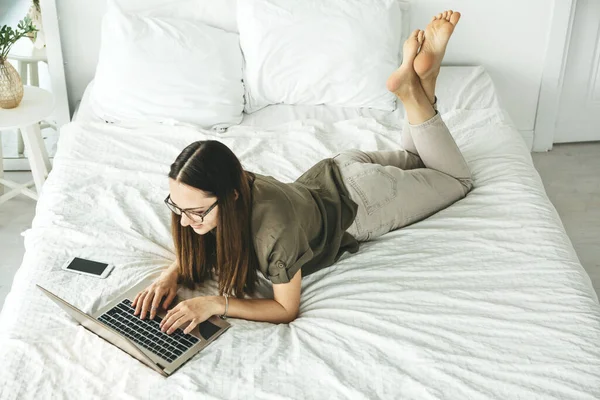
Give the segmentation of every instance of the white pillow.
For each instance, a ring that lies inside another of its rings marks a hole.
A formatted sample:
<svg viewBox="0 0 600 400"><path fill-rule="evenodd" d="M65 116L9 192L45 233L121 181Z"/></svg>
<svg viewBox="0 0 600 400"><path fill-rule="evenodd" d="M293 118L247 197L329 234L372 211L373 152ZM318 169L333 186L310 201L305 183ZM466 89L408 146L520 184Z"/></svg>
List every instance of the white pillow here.
<svg viewBox="0 0 600 400"><path fill-rule="evenodd" d="M400 7L396 0L329 0L325 1L285 0L246 0L238 2L238 27L240 34L240 43L245 59L244 79L246 94L245 112L251 113L270 104L324 104L348 107L367 107L391 111L396 108L396 97L386 89L386 80L397 67L402 29Z"/></svg>
<svg viewBox="0 0 600 400"><path fill-rule="evenodd" d="M164 18L154 18L125 13L113 3L110 3L103 20L100 53L95 78L95 84L90 98L93 111L100 117L111 122L129 122L139 120L193 125L208 128L224 128L241 122L244 103L244 90L242 80L243 60L239 45L239 35L208 26L196 21Z"/></svg>
<svg viewBox="0 0 600 400"><path fill-rule="evenodd" d="M136 14L152 17L165 17L183 19L191 19L199 21L211 26L231 32L238 33L237 22L237 0L174 0L166 2L163 0L128 0L126 11L130 11Z"/></svg>

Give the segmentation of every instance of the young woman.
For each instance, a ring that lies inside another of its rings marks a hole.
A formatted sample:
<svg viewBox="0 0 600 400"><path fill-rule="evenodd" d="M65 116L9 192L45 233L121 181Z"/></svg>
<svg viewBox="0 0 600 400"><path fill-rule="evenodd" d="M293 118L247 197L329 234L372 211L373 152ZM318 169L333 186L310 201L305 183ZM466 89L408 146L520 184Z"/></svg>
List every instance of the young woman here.
<svg viewBox="0 0 600 400"><path fill-rule="evenodd" d="M167 313L161 323L161 329L169 334L180 328L187 333L214 314L277 323L288 323L296 318L300 304L301 278L334 263L346 251L357 252L359 241L365 241L423 219L464 197L473 187L468 166L436 109L435 84L447 43L461 14L447 11L435 16L424 32L416 29L405 43L403 64L388 78L387 86L404 104L408 121L402 136L404 150L372 152L350 150L321 161L292 183L282 183L273 178L245 171L236 156L224 145L216 141L198 141L186 147L171 166L169 177L170 194L165 201L172 212L172 228L177 260L152 284L137 295L133 302L136 315L154 317L160 304L166 309L175 297L179 282L190 288L217 275L220 296L201 296L181 302ZM254 294L259 271L273 283L274 299L245 299L244 294Z"/></svg>

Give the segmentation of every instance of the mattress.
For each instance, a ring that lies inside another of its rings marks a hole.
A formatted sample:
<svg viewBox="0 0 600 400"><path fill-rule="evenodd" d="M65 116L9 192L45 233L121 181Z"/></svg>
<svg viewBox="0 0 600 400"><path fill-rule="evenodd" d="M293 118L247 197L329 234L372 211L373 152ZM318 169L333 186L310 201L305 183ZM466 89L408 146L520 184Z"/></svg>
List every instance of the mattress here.
<svg viewBox="0 0 600 400"><path fill-rule="evenodd" d="M38 203L32 227L24 233L26 252L0 316L0 399L153 399L158 398L255 399L401 399L600 399L600 308L597 297L556 212L548 198L522 138L502 109L494 105L478 108L444 109L443 116L472 171L475 187L467 197L427 219L363 244L357 254L345 254L336 264L303 278L299 318L287 325L231 319L232 328L167 379L80 326L34 287L38 283L90 314L124 290L144 279L150 282L174 259L169 212L162 202L168 191L167 173L170 164L186 145L196 140L215 139L226 143L240 158L245 169L287 181L296 179L312 164L343 149L381 150L399 148L401 119L392 125L369 116L324 120L309 118L271 122L263 128L250 124L231 127L224 133L155 125L125 127L81 120L63 126L53 167ZM75 255L113 263L117 267L107 279L101 280L61 271L62 262ZM214 281L193 290L181 290L182 298L218 293ZM272 288L262 276L257 297L272 297Z"/></svg>

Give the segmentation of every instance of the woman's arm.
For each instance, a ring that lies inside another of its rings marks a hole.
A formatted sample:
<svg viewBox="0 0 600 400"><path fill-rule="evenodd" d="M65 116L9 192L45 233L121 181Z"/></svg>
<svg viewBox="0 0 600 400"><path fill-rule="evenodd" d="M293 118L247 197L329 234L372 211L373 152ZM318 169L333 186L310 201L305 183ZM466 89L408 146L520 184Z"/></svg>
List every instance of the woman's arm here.
<svg viewBox="0 0 600 400"><path fill-rule="evenodd" d="M166 275L175 276L179 277L179 268L176 260L164 271L163 271L161 275Z"/></svg>
<svg viewBox="0 0 600 400"><path fill-rule="evenodd" d="M282 284L274 284L274 299L241 299L229 297L229 305L227 316L234 318L240 318L248 320L269 322L274 323L290 323L297 317L299 309L301 286L301 274L299 269L294 277L288 283ZM215 296L217 306L215 314L222 315L225 311L225 300L224 296Z"/></svg>
<svg viewBox="0 0 600 400"><path fill-rule="evenodd" d="M301 274L299 270L289 283L274 285L275 299L244 299L230 298L227 316L242 319L275 323L290 323L297 317L299 308L301 284ZM188 333L201 322L205 321L213 315L222 315L225 311L225 298L221 296L200 296L181 302L168 312L162 320L160 324L161 331L171 334L179 328Z"/></svg>

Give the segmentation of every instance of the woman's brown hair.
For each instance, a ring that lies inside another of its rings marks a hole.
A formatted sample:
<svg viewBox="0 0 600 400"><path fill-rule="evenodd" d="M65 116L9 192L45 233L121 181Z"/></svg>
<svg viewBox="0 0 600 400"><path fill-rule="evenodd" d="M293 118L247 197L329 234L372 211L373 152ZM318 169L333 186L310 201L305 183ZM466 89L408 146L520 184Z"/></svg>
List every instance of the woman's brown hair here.
<svg viewBox="0 0 600 400"><path fill-rule="evenodd" d="M195 142L186 147L170 167L169 178L217 197L219 212L217 226L214 233L210 232L204 235L197 235L190 226L181 226L181 215L172 214L172 231L181 281L185 286L191 289L208 279L214 279L213 271L218 277L219 296L225 293L242 299L245 294L254 294L257 282L257 261L251 235L251 182L254 178L254 174L244 171L239 160L229 148L220 142L208 140ZM236 200L236 191L239 195Z"/></svg>

